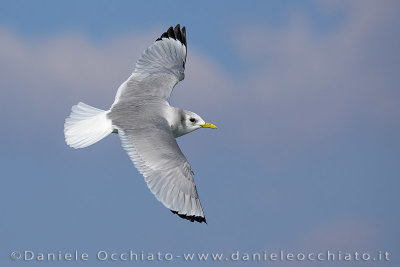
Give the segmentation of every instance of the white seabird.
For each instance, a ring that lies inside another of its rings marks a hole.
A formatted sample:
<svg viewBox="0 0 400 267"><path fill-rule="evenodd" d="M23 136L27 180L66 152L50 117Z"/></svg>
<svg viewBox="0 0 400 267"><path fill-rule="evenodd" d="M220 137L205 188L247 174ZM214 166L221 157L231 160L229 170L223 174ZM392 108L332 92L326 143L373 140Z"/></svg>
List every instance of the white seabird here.
<svg viewBox="0 0 400 267"><path fill-rule="evenodd" d="M192 112L178 108L169 105L169 99L174 86L183 79L187 52L186 33L185 26L181 30L179 23L175 28L171 27L165 32L149 47L145 50L136 63L135 69L131 75L118 89L115 100L110 109L106 111L92 107L81 102L72 107L71 115L65 120L64 128L65 140L68 145L74 148L82 148L92 145L112 133L118 133L123 147L139 171L144 177L149 188L156 198L174 213L191 221L206 222L204 214L193 178L193 172L186 158L180 149L175 139L200 128L209 128L216 129L215 125L206 122L198 115Z"/></svg>

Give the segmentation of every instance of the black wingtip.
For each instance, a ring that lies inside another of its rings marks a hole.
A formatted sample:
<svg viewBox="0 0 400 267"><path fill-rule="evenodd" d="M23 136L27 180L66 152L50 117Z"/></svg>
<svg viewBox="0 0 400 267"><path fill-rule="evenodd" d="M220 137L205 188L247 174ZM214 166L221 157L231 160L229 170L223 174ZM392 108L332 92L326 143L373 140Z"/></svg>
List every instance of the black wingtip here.
<svg viewBox="0 0 400 267"><path fill-rule="evenodd" d="M155 40L158 41L162 40L162 38L171 38L179 41L184 45L187 47L186 36L186 29L184 25L181 30L180 28L180 24L177 24L174 29L172 26L157 39Z"/></svg>
<svg viewBox="0 0 400 267"><path fill-rule="evenodd" d="M186 35L186 30L185 26L183 26L181 32L182 40L184 45L187 46Z"/></svg>
<svg viewBox="0 0 400 267"><path fill-rule="evenodd" d="M181 214L180 214L176 211L171 210L172 213L177 215L182 218L190 221L193 222L195 221L201 223L203 222L207 224L205 217L197 216L189 216Z"/></svg>

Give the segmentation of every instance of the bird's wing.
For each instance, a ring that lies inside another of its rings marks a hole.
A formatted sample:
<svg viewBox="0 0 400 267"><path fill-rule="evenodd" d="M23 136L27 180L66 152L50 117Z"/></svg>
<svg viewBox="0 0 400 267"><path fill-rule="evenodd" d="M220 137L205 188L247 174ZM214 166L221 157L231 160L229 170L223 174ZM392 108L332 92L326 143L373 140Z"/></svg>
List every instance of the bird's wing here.
<svg viewBox="0 0 400 267"><path fill-rule="evenodd" d="M146 105L145 110L138 109L134 110L128 107L124 107L125 104L119 103L112 112L113 126L117 128L123 147L133 162L136 167L144 177L150 190L156 197L161 202L174 213L178 214L179 216L192 221L205 222L204 214L193 178L193 172L186 158L180 149L171 131L168 123L165 118L159 115L152 115L151 105ZM158 106L153 109L161 109Z"/></svg>
<svg viewBox="0 0 400 267"><path fill-rule="evenodd" d="M144 96L156 96L168 101L175 85L180 81L184 79L184 72L187 52L186 35L186 30L184 26L181 30L179 23L174 29L171 27L165 32L149 47L145 50L136 63L135 69L130 77L119 88L116 95L114 104L121 99L126 99L131 97Z"/></svg>

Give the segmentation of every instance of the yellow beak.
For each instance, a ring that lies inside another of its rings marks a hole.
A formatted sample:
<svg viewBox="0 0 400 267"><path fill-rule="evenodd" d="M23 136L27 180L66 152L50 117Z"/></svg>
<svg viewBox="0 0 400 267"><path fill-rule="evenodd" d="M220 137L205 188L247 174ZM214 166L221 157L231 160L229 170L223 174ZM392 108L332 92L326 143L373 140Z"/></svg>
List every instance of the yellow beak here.
<svg viewBox="0 0 400 267"><path fill-rule="evenodd" d="M205 123L199 126L202 126L200 127L208 128L217 129L217 127L213 124L209 123Z"/></svg>

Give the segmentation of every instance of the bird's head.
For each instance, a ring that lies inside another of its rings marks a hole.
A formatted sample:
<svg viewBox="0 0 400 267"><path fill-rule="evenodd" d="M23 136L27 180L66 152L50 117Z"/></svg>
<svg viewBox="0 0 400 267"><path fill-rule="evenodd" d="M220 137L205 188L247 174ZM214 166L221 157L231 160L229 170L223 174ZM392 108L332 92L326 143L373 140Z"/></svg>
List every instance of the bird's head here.
<svg viewBox="0 0 400 267"><path fill-rule="evenodd" d="M180 136L201 128L205 128L218 129L215 125L210 123L206 123L199 115L193 112L185 110L181 110L180 117L180 121L179 125L176 130L177 130L175 134L176 136Z"/></svg>
<svg viewBox="0 0 400 267"><path fill-rule="evenodd" d="M201 128L206 128L217 129L217 128L214 124L208 123L207 123L197 114L193 112L189 111L185 111L185 113L184 118L186 127L192 131Z"/></svg>

